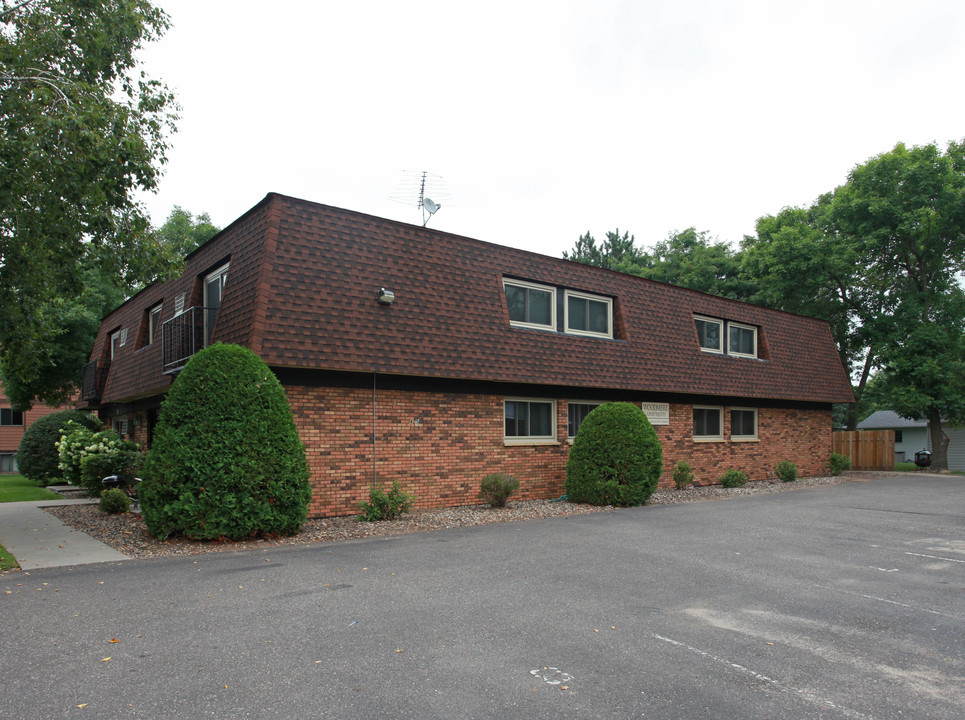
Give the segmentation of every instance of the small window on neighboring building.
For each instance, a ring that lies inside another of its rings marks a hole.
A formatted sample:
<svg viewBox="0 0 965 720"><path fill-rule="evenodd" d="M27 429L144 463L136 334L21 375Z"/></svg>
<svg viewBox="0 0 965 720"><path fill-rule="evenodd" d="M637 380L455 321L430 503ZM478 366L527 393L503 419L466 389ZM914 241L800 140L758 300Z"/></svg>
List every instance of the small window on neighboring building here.
<svg viewBox="0 0 965 720"><path fill-rule="evenodd" d="M0 411L0 426L21 426L24 424L22 411L17 411L10 408L2 408Z"/></svg>
<svg viewBox="0 0 965 720"><path fill-rule="evenodd" d="M756 409L748 408L732 408L730 412L731 420L731 439L737 441L758 440L758 435L757 425L758 413Z"/></svg>
<svg viewBox="0 0 965 720"><path fill-rule="evenodd" d="M15 458L15 454L11 453L2 453L0 456L0 473L16 473L18 469Z"/></svg>
<svg viewBox="0 0 965 720"><path fill-rule="evenodd" d="M732 322L728 324L728 331L729 339L728 350L729 354L734 355L750 357L757 357L757 328Z"/></svg>
<svg viewBox="0 0 965 720"><path fill-rule="evenodd" d="M723 440L722 407L693 406L693 437L695 441L702 441L706 442Z"/></svg>
<svg viewBox="0 0 965 720"><path fill-rule="evenodd" d="M569 402L568 405L568 438L574 438L577 434L578 430L588 414L602 403Z"/></svg>
<svg viewBox="0 0 965 720"><path fill-rule="evenodd" d="M516 326L556 330L556 305L554 288L516 281L504 280L504 290L511 324Z"/></svg>
<svg viewBox="0 0 965 720"><path fill-rule="evenodd" d="M150 309L148 313L148 344L152 344L159 338L161 314L163 305L160 304Z"/></svg>
<svg viewBox="0 0 965 720"><path fill-rule="evenodd" d="M902 430L895 430L895 443L899 443L903 442L902 437Z"/></svg>
<svg viewBox="0 0 965 720"><path fill-rule="evenodd" d="M705 351L719 353L723 353L724 349L722 344L723 328L724 322L721 320L694 316L695 324L700 348Z"/></svg>
<svg viewBox="0 0 965 720"><path fill-rule="evenodd" d="M556 416L556 403L552 400L507 399L504 402L504 440L509 443L552 442L556 440L555 420Z"/></svg>
<svg viewBox="0 0 965 720"><path fill-rule="evenodd" d="M612 338L612 299L586 294L566 291L565 295L566 299L565 305L566 311L565 324L566 332Z"/></svg>

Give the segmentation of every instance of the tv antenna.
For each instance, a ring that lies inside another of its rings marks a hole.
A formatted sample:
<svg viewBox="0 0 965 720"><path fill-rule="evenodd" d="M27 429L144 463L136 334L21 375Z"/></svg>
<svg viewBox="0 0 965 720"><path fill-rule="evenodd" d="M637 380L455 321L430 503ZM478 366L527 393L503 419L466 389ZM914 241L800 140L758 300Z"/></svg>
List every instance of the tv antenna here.
<svg viewBox="0 0 965 720"><path fill-rule="evenodd" d="M416 207L422 211L422 226L425 227L434 214L442 207L442 200L447 200L449 196L442 177L425 171L403 171L403 178L396 191L389 198L407 205L415 199ZM435 198L429 197L430 192Z"/></svg>

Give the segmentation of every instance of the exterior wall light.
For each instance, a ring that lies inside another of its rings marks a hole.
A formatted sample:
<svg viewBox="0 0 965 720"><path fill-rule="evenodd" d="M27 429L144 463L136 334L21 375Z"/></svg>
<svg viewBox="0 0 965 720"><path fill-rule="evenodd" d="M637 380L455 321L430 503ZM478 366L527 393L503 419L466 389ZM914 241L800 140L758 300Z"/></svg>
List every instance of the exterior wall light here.
<svg viewBox="0 0 965 720"><path fill-rule="evenodd" d="M395 296L392 291L388 290L383 287L379 290L378 295L378 303L385 305L390 305L395 301Z"/></svg>

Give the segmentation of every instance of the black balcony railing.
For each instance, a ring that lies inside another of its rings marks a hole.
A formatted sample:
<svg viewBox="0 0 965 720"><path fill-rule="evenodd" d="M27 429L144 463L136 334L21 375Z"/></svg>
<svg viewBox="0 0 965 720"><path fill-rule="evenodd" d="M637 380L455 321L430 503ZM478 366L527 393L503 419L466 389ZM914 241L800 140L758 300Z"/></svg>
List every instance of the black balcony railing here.
<svg viewBox="0 0 965 720"><path fill-rule="evenodd" d="M205 347L204 321L206 308L194 306L162 324L162 369L165 374L177 373L183 368L194 354Z"/></svg>
<svg viewBox="0 0 965 720"><path fill-rule="evenodd" d="M96 360L86 364L82 370L82 376L81 399L90 403L98 403L101 397L110 365L109 363L100 363Z"/></svg>

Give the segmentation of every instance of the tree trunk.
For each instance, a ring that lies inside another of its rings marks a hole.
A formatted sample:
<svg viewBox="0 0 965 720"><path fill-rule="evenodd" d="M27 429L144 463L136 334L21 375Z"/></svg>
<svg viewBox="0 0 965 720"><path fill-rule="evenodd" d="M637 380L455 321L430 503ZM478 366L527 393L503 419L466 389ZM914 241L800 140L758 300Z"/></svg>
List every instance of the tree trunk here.
<svg viewBox="0 0 965 720"><path fill-rule="evenodd" d="M949 439L942 430L941 415L936 409L929 413L928 422L928 426L931 439L932 450L931 461L931 469L935 471L947 470L947 448L949 443Z"/></svg>

